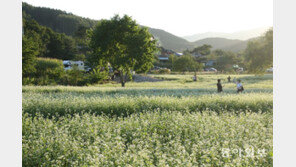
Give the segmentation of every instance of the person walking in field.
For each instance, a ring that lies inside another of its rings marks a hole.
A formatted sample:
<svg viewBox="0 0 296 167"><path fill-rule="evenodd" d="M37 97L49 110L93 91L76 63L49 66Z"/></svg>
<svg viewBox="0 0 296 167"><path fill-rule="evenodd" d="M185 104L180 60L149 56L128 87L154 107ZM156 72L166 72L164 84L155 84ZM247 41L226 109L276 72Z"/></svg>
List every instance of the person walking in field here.
<svg viewBox="0 0 296 167"><path fill-rule="evenodd" d="M229 75L227 79L228 79L228 82L231 82L231 77Z"/></svg>
<svg viewBox="0 0 296 167"><path fill-rule="evenodd" d="M244 90L243 86L240 79L238 79L237 84L237 93L242 93Z"/></svg>
<svg viewBox="0 0 296 167"><path fill-rule="evenodd" d="M221 80L220 79L216 80L218 81L217 86L218 93L220 93L224 90L222 90Z"/></svg>
<svg viewBox="0 0 296 167"><path fill-rule="evenodd" d="M195 74L193 77L193 81L197 81L197 78Z"/></svg>

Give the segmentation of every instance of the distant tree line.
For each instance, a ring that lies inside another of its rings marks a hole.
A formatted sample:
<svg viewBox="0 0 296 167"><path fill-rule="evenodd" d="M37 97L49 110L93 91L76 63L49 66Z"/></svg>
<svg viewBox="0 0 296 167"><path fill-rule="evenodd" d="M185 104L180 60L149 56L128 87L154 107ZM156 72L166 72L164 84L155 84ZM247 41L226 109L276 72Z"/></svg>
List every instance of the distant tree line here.
<svg viewBox="0 0 296 167"><path fill-rule="evenodd" d="M183 56L177 56L173 54L169 56L169 60L166 62L155 61L154 65L168 68L174 71L184 72L187 71L199 71L206 67L204 65L209 61L213 61L213 65L207 65L207 69L208 68L212 67L216 69L221 72L234 73L240 67L249 73L262 74L267 70L265 69L272 67L273 63L273 30L271 29L266 32L266 33L259 37L255 39L249 41L247 47L244 51L236 53L230 51L226 51L219 49L215 50L211 50L211 45L204 44L195 48L191 50L186 49L183 53ZM197 66L199 68L193 68Z"/></svg>

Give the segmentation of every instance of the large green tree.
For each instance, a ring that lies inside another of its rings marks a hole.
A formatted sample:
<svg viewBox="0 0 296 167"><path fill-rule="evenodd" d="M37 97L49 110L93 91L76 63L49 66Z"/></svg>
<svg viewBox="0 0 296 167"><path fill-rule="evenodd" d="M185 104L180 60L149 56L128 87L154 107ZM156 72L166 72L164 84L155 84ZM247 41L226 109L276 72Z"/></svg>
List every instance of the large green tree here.
<svg viewBox="0 0 296 167"><path fill-rule="evenodd" d="M233 69L233 65L237 65L239 63L239 59L237 55L234 53L230 51L226 51L218 50L217 51L213 53L218 55L216 55L217 59L216 57L216 62L214 66L218 69L216 70L222 71L226 71L224 70L228 71L232 69Z"/></svg>
<svg viewBox="0 0 296 167"><path fill-rule="evenodd" d="M131 70L146 72L153 66L154 55L157 49L156 42L153 38L151 34L149 33L147 28L139 26L130 16L124 15L122 18L116 15L109 20L101 20L95 28L90 34L91 36L90 43L90 47L93 51L92 55L88 57L88 61L91 62L93 67L98 66L101 62L105 63L109 63L113 68L119 72L120 76L121 83L124 88L127 76L131 76Z"/></svg>
<svg viewBox="0 0 296 167"><path fill-rule="evenodd" d="M195 72L195 76L196 75L196 71L200 70L201 68L202 70L202 64L197 62L194 58L193 56L189 55L182 55L182 56L176 59L173 63L174 70L182 72L188 71L192 71Z"/></svg>
<svg viewBox="0 0 296 167"><path fill-rule="evenodd" d="M246 47L245 54L245 60L247 64L248 70L250 72L252 72L256 74L264 73L266 69L272 66L273 64L273 29L268 30L263 36L256 40L248 42L247 49Z"/></svg>

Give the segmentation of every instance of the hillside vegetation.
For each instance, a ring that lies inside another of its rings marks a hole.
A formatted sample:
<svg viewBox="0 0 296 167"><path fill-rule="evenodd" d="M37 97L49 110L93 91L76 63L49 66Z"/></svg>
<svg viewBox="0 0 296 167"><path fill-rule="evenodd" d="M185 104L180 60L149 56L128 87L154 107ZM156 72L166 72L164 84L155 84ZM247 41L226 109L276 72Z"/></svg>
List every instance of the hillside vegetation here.
<svg viewBox="0 0 296 167"><path fill-rule="evenodd" d="M83 26L87 28L92 28L100 21L81 17L64 11L53 9L41 7L35 7L23 2L22 8L24 13L31 16L35 20L41 25L46 26L57 32L61 33L65 33L67 35L73 36L80 26ZM212 45L213 49L219 49L236 52L241 51L245 49L248 41L225 39L227 38L207 38L193 42L190 42L182 38L160 29L149 28L150 33L158 40L159 40L159 44L163 47L167 49L173 50L177 52L182 52L187 49L191 50L196 47L201 45L206 44Z"/></svg>

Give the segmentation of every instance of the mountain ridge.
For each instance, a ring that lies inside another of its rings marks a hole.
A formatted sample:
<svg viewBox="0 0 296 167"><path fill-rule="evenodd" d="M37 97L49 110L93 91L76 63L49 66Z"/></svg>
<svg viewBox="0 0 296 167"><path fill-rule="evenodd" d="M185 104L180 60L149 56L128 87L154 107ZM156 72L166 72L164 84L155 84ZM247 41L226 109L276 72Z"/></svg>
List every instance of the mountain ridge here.
<svg viewBox="0 0 296 167"><path fill-rule="evenodd" d="M260 28L256 28L247 30L238 31L230 33L216 32L210 32L200 33L192 35L185 36L181 37L183 38L190 42L195 42L195 41L207 38L219 37L220 38L232 39L247 40L252 38L257 37L261 35L271 28L272 27L258 27Z"/></svg>

